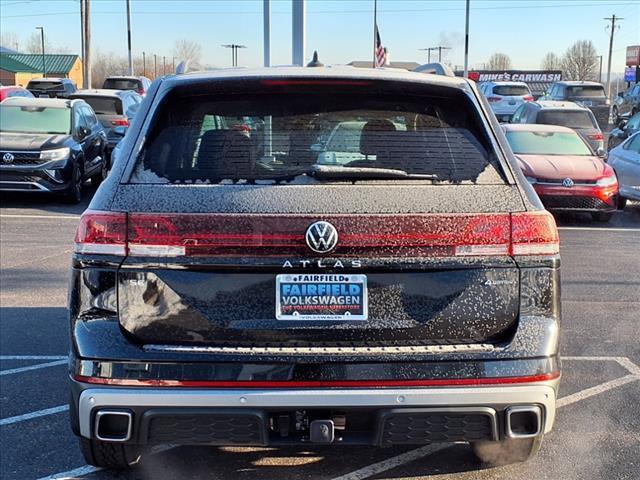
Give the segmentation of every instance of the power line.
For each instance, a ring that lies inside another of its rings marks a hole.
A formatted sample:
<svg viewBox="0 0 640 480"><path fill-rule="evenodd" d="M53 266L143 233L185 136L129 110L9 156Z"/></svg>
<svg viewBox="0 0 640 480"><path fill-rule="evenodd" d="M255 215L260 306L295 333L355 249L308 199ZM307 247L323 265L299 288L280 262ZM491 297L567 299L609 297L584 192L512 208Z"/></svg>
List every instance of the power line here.
<svg viewBox="0 0 640 480"><path fill-rule="evenodd" d="M515 10L538 9L543 6L547 9L552 8L566 8L587 7L610 6L632 6L636 4L635 2L623 2L619 3L603 2L597 3L588 3L584 4L572 3L549 5L538 4L536 5L506 5L498 7L475 7L474 10ZM262 15L262 11L189 11L182 10L178 11L136 11L132 13L143 15L201 15L205 14L218 15ZM429 12L464 11L464 8L452 8L446 7L440 8L403 9L385 10L379 12L386 14L395 14ZM325 10L311 11L307 12L308 15L325 14L355 14L370 13L370 9L354 9L352 10ZM58 16L75 14L77 12L55 12L51 13L28 14L22 15L3 15L3 18L16 18L46 16ZM122 15L122 12L110 11L96 11L93 15ZM290 15L290 12L284 11L272 11L272 15Z"/></svg>

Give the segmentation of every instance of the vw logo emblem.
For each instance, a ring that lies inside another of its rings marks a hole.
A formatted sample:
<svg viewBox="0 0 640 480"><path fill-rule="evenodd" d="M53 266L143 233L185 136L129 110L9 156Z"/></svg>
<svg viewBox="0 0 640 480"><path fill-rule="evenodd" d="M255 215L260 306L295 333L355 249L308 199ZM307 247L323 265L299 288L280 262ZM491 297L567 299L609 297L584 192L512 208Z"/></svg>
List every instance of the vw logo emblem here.
<svg viewBox="0 0 640 480"><path fill-rule="evenodd" d="M14 155L10 153L5 153L2 158L3 162L6 163L12 163L14 160Z"/></svg>
<svg viewBox="0 0 640 480"><path fill-rule="evenodd" d="M336 246L338 242L338 233L335 227L330 223L323 221L319 221L310 225L307 229L305 236L307 246L313 251L317 253L327 253L333 250Z"/></svg>
<svg viewBox="0 0 640 480"><path fill-rule="evenodd" d="M573 187L574 185L574 183L572 179L570 178L566 178L562 181L562 185L567 188Z"/></svg>

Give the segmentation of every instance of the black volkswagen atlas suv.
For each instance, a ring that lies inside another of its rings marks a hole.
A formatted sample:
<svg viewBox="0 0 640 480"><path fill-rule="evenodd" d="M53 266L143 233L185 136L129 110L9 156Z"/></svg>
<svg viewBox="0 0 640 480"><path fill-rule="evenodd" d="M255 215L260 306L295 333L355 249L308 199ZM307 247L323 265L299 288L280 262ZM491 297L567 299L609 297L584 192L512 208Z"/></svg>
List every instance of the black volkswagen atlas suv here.
<svg viewBox="0 0 640 480"><path fill-rule="evenodd" d="M284 67L254 70L222 70L165 77L153 84L122 143L113 169L82 216L75 240L70 289L71 350L70 354L71 422L89 464L120 469L140 460L153 444L263 446L324 444L385 446L467 441L486 464L524 461L538 450L543 436L553 428L560 371L558 344L560 315L559 244L555 223L521 173L494 115L473 82L458 78L384 69ZM251 119L251 130L229 127L236 118Z"/></svg>

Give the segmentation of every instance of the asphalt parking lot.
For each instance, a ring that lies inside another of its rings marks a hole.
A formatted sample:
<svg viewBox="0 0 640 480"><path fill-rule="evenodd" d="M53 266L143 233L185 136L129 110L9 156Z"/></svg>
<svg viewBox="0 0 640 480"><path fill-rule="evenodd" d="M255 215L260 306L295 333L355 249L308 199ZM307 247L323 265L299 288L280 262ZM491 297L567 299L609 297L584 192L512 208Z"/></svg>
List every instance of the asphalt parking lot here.
<svg viewBox="0 0 640 480"><path fill-rule="evenodd" d="M562 291L563 319L562 334L563 374L557 422L554 431L547 436L540 455L528 463L487 470L475 461L468 445L440 445L417 448L374 449L370 448L171 448L159 449L146 463L125 473L105 472L85 465L68 426L65 355L69 344L66 317L67 272L77 218L89 201L73 208L49 197L4 197L0 202L0 439L0 479L77 478L96 479L290 479L330 479L337 480L390 479L636 479L640 477L640 341L640 203L630 204L624 212L618 212L610 224L593 223L587 216L563 216L559 218L563 267Z"/></svg>

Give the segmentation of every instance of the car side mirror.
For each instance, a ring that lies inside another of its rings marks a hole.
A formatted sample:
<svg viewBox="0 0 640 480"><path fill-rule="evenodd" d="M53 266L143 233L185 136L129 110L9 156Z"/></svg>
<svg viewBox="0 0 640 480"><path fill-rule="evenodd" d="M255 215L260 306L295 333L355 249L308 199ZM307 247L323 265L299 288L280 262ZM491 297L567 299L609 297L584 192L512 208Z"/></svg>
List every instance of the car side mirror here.
<svg viewBox="0 0 640 480"><path fill-rule="evenodd" d="M125 136L127 131L127 127L125 126L118 126L112 129L112 133L118 136L123 137Z"/></svg>
<svg viewBox="0 0 640 480"><path fill-rule="evenodd" d="M596 151L597 155L602 158L605 158L607 153L605 149L602 147L598 147Z"/></svg>
<svg viewBox="0 0 640 480"><path fill-rule="evenodd" d="M89 131L86 127L82 126L79 126L76 130L76 137L77 135L78 139L83 140L88 136L90 132Z"/></svg>
<svg viewBox="0 0 640 480"><path fill-rule="evenodd" d="M624 92L618 92L618 97L619 97L623 98L624 96Z"/></svg>
<svg viewBox="0 0 640 480"><path fill-rule="evenodd" d="M617 128L624 130L627 125L628 121L629 120L623 119L621 119L618 123Z"/></svg>

